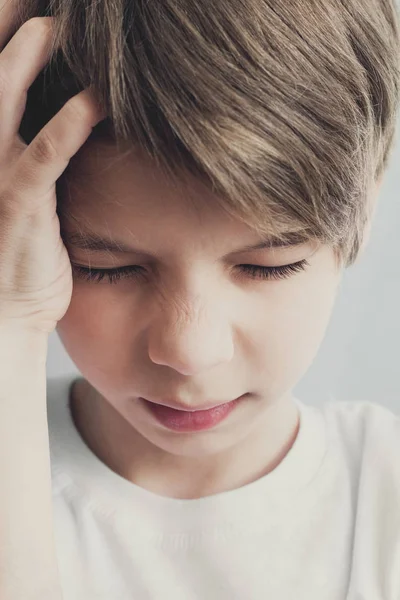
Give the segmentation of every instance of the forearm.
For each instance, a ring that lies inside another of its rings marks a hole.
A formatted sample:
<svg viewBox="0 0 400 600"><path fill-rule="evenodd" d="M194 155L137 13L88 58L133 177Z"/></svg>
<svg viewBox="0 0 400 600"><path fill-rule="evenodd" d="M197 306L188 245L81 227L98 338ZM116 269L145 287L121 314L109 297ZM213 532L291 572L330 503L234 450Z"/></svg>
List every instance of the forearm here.
<svg viewBox="0 0 400 600"><path fill-rule="evenodd" d="M61 600L62 596L58 573L53 530L50 460L46 400L46 366L48 339L46 334L33 333L1 326L0 331L0 600Z"/></svg>

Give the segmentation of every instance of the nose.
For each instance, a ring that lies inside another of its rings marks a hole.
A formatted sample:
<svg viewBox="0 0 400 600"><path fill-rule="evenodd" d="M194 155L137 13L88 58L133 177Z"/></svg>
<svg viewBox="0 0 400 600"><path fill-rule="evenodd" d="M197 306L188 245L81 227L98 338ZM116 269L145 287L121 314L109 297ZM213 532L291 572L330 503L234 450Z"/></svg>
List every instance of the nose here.
<svg viewBox="0 0 400 600"><path fill-rule="evenodd" d="M148 346L149 356L153 363L167 366L185 375L195 375L218 365L232 360L234 349L231 330L226 312L222 303L215 300L215 294L200 293L195 297L176 300L165 305L159 310L157 321L153 321L149 335Z"/></svg>

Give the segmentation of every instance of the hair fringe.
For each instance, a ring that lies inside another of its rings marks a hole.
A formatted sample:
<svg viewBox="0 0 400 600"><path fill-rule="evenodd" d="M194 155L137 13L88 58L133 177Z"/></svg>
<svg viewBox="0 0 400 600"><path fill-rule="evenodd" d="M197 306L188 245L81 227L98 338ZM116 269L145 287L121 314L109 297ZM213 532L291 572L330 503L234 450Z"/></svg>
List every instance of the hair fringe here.
<svg viewBox="0 0 400 600"><path fill-rule="evenodd" d="M26 113L21 129L28 142L72 95L92 85L109 117L94 129L90 139L111 139L121 151L132 145L141 148L173 179L180 180L186 171L210 186L219 205L260 233L278 236L288 228L334 246L340 261L349 267L358 257L374 207L373 188L388 166L395 140L396 120L400 103L400 16L394 0L310 0L306 12L300 0L248 0L214 1L211 10L208 0L165 0L161 3L126 0L19 0L19 25L36 15L56 17L54 46L48 67L29 90Z"/></svg>

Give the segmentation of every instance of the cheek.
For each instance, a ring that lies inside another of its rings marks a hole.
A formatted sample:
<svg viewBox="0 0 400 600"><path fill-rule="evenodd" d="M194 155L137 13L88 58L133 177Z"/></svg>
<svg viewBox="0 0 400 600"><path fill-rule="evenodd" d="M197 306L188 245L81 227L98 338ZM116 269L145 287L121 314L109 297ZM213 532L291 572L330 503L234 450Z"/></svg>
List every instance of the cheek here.
<svg viewBox="0 0 400 600"><path fill-rule="evenodd" d="M68 310L57 326L57 332L68 353L80 369L85 365L98 365L100 369L104 363L110 366L114 363L122 365L121 359L125 356L125 361L133 360L128 355L127 346L134 335L133 327L135 322L131 306L131 311L126 313L115 291L111 294L100 283L96 289L96 284L78 284L74 288L72 298Z"/></svg>
<svg viewBox="0 0 400 600"><path fill-rule="evenodd" d="M133 365L140 365L140 357L136 354L139 350L133 340L141 336L134 329L134 325L137 320L133 317L132 302L129 310L124 308L119 296L114 291L111 295L108 289L99 290L95 284L83 285L77 284L74 289L69 309L57 327L57 332L67 352L82 375L108 398L123 399L124 391L132 388L132 382L136 376Z"/></svg>
<svg viewBox="0 0 400 600"><path fill-rule="evenodd" d="M264 371L265 381L274 382L277 390L288 389L294 386L305 373L312 363L324 338L332 313L335 301L338 284L338 278L327 276L304 278L301 285L293 285L287 294L282 293L279 300L274 303L274 308L268 308L268 299L264 310L265 318L258 331L258 347L263 349L258 352L260 361L259 368Z"/></svg>

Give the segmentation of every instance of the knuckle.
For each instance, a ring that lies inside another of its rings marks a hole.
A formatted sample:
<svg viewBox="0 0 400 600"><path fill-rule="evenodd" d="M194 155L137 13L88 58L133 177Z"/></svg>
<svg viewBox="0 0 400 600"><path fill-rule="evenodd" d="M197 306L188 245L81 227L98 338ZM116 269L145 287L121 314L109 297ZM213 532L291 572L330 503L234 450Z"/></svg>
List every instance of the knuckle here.
<svg viewBox="0 0 400 600"><path fill-rule="evenodd" d="M44 17L33 17L24 22L21 28L25 34L37 36L38 35L44 35L48 34L50 27L49 27L51 19Z"/></svg>
<svg viewBox="0 0 400 600"><path fill-rule="evenodd" d="M36 139L32 143L32 156L35 162L46 163L50 161L55 159L60 158L60 154L46 131L42 130Z"/></svg>
<svg viewBox="0 0 400 600"><path fill-rule="evenodd" d="M83 94L79 94L72 97L64 106L64 113L66 118L74 122L81 121L87 121L89 117L89 108L83 100Z"/></svg>

